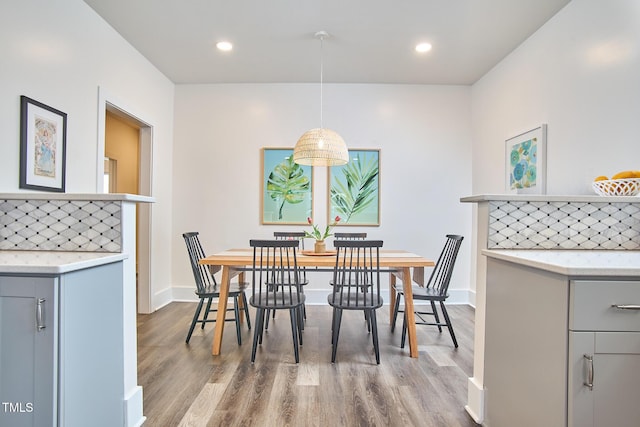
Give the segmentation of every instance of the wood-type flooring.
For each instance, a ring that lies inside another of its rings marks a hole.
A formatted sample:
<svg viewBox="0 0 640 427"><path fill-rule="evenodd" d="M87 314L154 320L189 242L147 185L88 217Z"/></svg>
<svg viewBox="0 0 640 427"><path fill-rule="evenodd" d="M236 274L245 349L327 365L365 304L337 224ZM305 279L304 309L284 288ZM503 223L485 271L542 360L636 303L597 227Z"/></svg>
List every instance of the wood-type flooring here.
<svg viewBox="0 0 640 427"><path fill-rule="evenodd" d="M226 322L221 356L211 356L211 345L215 323L209 323L203 331L198 324L188 345L184 342L196 304L174 302L149 315L138 315L138 383L143 386L145 427L198 426L400 426L469 427L477 425L465 411L467 396L467 378L472 376L473 356L473 307L448 305L460 348L454 348L446 328L440 334L434 326L418 326L419 359L408 357L408 347L400 349L401 317L394 333L390 332L388 306L378 309L381 364L376 366L371 338L361 312L344 312L336 363L331 364L331 308L327 306L308 306L299 364L295 364L288 311L280 311L271 322L257 353L255 365L250 362L253 331L242 325L242 345L238 346L233 322ZM251 308L251 322L255 323L255 312Z"/></svg>

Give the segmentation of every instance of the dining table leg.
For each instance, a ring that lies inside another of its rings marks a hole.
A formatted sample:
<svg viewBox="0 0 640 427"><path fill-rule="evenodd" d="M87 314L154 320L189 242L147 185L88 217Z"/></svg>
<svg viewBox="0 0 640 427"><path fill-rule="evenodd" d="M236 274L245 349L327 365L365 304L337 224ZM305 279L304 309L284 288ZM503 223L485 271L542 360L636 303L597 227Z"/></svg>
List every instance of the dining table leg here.
<svg viewBox="0 0 640 427"><path fill-rule="evenodd" d="M228 299L231 276L230 271L230 266L222 266L222 276L220 285L216 321L214 331L214 335L212 347L212 355L218 355L220 354L224 328Z"/></svg>
<svg viewBox="0 0 640 427"><path fill-rule="evenodd" d="M412 292L412 288L411 267L402 267L402 276L404 295L406 321L408 334L410 357L414 358L418 358L417 333L415 321L415 317L414 304Z"/></svg>

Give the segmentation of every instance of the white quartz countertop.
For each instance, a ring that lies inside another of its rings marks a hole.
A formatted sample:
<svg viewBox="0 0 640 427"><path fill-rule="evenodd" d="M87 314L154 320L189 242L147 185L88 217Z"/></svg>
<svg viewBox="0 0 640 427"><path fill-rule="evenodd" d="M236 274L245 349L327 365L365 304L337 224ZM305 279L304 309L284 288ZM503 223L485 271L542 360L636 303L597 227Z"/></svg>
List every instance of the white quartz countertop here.
<svg viewBox="0 0 640 427"><path fill-rule="evenodd" d="M45 251L0 251L0 274L60 274L92 267L119 261L126 259L128 255L121 253L79 252Z"/></svg>
<svg viewBox="0 0 640 427"><path fill-rule="evenodd" d="M483 249L482 254L488 257L512 262L518 264L569 276L640 276L640 251L624 250L502 250L493 250Z"/></svg>
<svg viewBox="0 0 640 427"><path fill-rule="evenodd" d="M21 193L0 193L0 200L52 200L103 201L117 201L143 203L152 203L156 200L152 197L132 194L120 193L62 193L40 192L25 192Z"/></svg>
<svg viewBox="0 0 640 427"><path fill-rule="evenodd" d="M460 198L460 202L467 203L478 203L494 201L507 201L520 202L524 201L539 202L569 202L592 203L636 203L640 202L640 196L613 196L585 195L544 195L506 194L484 194L480 195L469 196Z"/></svg>

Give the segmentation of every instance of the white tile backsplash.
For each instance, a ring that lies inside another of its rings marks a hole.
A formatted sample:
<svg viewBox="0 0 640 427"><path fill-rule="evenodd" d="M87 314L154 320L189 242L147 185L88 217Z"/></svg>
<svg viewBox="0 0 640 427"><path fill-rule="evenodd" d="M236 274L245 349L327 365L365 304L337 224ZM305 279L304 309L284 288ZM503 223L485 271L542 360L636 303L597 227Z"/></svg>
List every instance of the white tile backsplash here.
<svg viewBox="0 0 640 427"><path fill-rule="evenodd" d="M121 201L49 200L0 200L0 250L84 251L93 252L122 252Z"/></svg>
<svg viewBox="0 0 640 427"><path fill-rule="evenodd" d="M612 202L526 201L497 200L489 202L489 229L487 247L491 249L611 249L634 250L640 249L640 206L636 203Z"/></svg>

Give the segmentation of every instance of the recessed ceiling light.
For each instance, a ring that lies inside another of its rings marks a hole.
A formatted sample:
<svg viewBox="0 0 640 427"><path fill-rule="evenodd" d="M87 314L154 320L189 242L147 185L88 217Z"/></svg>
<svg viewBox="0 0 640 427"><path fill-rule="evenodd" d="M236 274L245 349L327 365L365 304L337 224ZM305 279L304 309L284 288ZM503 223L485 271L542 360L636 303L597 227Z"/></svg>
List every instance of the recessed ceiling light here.
<svg viewBox="0 0 640 427"><path fill-rule="evenodd" d="M233 49L233 45L230 42L226 41L221 41L216 44L216 46L217 48L222 51L230 51Z"/></svg>
<svg viewBox="0 0 640 427"><path fill-rule="evenodd" d="M432 45L429 43L418 43L420 44L416 45L415 50L420 53L422 53L430 51L432 49Z"/></svg>

